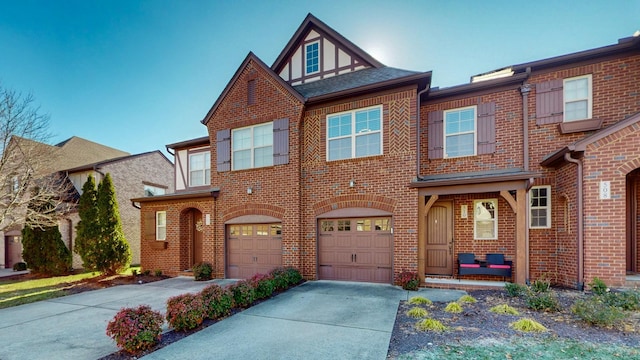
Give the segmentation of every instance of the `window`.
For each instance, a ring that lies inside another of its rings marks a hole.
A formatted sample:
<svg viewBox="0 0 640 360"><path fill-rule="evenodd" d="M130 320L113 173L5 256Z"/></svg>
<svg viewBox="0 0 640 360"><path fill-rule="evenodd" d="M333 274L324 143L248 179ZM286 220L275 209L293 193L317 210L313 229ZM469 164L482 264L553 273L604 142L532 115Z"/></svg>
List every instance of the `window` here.
<svg viewBox="0 0 640 360"><path fill-rule="evenodd" d="M269 123L238 129L232 130L232 158L233 170L239 170L253 168L264 167L273 165L273 123Z"/></svg>
<svg viewBox="0 0 640 360"><path fill-rule="evenodd" d="M564 78L563 86L564 92L563 96L564 102L564 121L572 121L590 119L591 117L592 105L592 76L589 75L565 79Z"/></svg>
<svg viewBox="0 0 640 360"><path fill-rule="evenodd" d="M327 157L329 161L378 155L382 155L382 108L379 106L376 107L330 115L327 118Z"/></svg>
<svg viewBox="0 0 640 360"><path fill-rule="evenodd" d="M490 199L486 200L478 200L474 201L474 239L497 239L497 221L498 209L497 199Z"/></svg>
<svg viewBox="0 0 640 360"><path fill-rule="evenodd" d="M319 71L319 42L313 42L305 46L305 74L311 74L315 73Z"/></svg>
<svg viewBox="0 0 640 360"><path fill-rule="evenodd" d="M145 184L144 186L144 190L145 196L154 196L163 195L166 193L166 189L164 188L154 186Z"/></svg>
<svg viewBox="0 0 640 360"><path fill-rule="evenodd" d="M12 191L15 195L16 194L18 193L20 189L20 185L19 178L16 176L15 175L12 179Z"/></svg>
<svg viewBox="0 0 640 360"><path fill-rule="evenodd" d="M550 228L551 224L551 204L550 199L551 191L550 186L535 186L531 188L529 195L530 197L530 205L529 209L530 213L530 228Z"/></svg>
<svg viewBox="0 0 640 360"><path fill-rule="evenodd" d="M450 158L454 157L471 156L476 155L476 106L450 110L444 112L444 147L445 157Z"/></svg>
<svg viewBox="0 0 640 360"><path fill-rule="evenodd" d="M161 241L167 240L166 239L166 211L158 211L160 212L156 212L156 240Z"/></svg>
<svg viewBox="0 0 640 360"><path fill-rule="evenodd" d="M210 167L211 163L210 158L210 154L207 150L207 152L202 152L189 155L189 182L190 186L202 186L210 184Z"/></svg>

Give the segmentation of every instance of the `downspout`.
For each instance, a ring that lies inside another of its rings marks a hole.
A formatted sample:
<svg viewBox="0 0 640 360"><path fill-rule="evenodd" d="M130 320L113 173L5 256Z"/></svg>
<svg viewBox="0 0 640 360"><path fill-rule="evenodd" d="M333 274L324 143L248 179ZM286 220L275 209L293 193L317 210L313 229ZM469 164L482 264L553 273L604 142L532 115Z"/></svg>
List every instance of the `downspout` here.
<svg viewBox="0 0 640 360"><path fill-rule="evenodd" d="M530 84L526 83L530 76L531 72L531 68L527 66L526 71L527 76L524 80L520 90L522 97L523 121L523 167L525 172L529 170L529 128L528 123L529 119L528 106L528 96L531 89ZM525 220L526 224L525 229L525 262L525 281L528 285L530 282L530 263L529 240L529 215L528 211L525 215ZM525 199L529 203L529 191L535 181L531 177L527 183Z"/></svg>
<svg viewBox="0 0 640 360"><path fill-rule="evenodd" d="M584 227L583 208L583 165L582 161L571 157L571 153L567 152L564 157L566 161L576 164L578 166L577 171L577 224L578 231L577 242L577 284L578 290L583 291L584 289L584 279L583 275L584 267L583 231Z"/></svg>
<svg viewBox="0 0 640 360"><path fill-rule="evenodd" d="M417 98L417 108L416 115L417 119L416 128L416 146L417 150L416 155L416 179L417 181L421 180L420 172L421 164L421 119L420 114L421 100L420 102L421 95L425 93L430 90L430 86L428 83L424 90L418 91Z"/></svg>

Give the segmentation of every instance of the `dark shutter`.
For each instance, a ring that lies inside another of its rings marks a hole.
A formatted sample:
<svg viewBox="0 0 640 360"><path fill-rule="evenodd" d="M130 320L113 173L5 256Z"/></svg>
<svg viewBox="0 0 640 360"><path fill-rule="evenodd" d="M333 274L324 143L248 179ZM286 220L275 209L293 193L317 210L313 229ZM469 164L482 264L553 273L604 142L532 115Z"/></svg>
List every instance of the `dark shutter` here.
<svg viewBox="0 0 640 360"><path fill-rule="evenodd" d="M144 239L148 241L156 241L156 235L155 233L156 229L156 216L155 212L151 211L152 212L144 212L143 217L144 215Z"/></svg>
<svg viewBox="0 0 640 360"><path fill-rule="evenodd" d="M547 82L536 84L536 123L539 125L557 123L561 123L563 120L563 79L556 79Z"/></svg>
<svg viewBox="0 0 640 360"><path fill-rule="evenodd" d="M494 102L489 103L482 103L478 106L477 129L477 155L495 153L496 149L496 123L495 116L496 106Z"/></svg>
<svg viewBox="0 0 640 360"><path fill-rule="evenodd" d="M217 170L218 172L231 171L231 129L225 129L217 131L216 142Z"/></svg>
<svg viewBox="0 0 640 360"><path fill-rule="evenodd" d="M281 165L289 163L289 119L287 118L282 119L274 120L273 125L273 165Z"/></svg>
<svg viewBox="0 0 640 360"><path fill-rule="evenodd" d="M443 129L443 111L435 111L429 112L428 117L428 155L429 159L436 159L443 158L443 140L444 136Z"/></svg>

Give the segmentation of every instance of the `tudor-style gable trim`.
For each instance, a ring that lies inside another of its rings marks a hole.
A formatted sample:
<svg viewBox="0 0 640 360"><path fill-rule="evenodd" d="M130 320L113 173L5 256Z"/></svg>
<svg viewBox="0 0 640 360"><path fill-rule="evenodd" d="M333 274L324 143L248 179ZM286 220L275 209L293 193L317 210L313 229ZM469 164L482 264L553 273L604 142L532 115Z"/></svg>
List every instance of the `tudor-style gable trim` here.
<svg viewBox="0 0 640 360"><path fill-rule="evenodd" d="M384 67L384 65L333 29L309 13L277 58L271 68L278 74L283 75L284 80L294 84L299 84L341 74L359 69L372 67L377 68ZM305 62L305 46L314 43L318 43L319 59L319 68L317 72L307 75L302 67ZM292 66L300 67L300 75L288 76L294 73ZM343 64L344 59L339 60L340 55L348 57L347 64Z"/></svg>
<svg viewBox="0 0 640 360"><path fill-rule="evenodd" d="M305 102L305 98L295 90L252 52L250 52L237 70L223 91L207 114L201 122L206 125L218 108L241 75L243 70L247 67L250 62L254 62L257 66L266 72L271 77L277 81L280 85L301 103Z"/></svg>

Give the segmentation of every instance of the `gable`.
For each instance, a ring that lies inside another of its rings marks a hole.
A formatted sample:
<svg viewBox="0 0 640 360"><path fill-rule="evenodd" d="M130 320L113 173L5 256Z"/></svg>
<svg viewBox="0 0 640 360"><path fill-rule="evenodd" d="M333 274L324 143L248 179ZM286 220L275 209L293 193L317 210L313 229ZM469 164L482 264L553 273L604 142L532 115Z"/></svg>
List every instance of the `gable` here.
<svg viewBox="0 0 640 360"><path fill-rule="evenodd" d="M282 79L292 85L297 85L373 67L377 68L383 65L338 33L316 18L310 13L291 39L274 64L272 68Z"/></svg>

